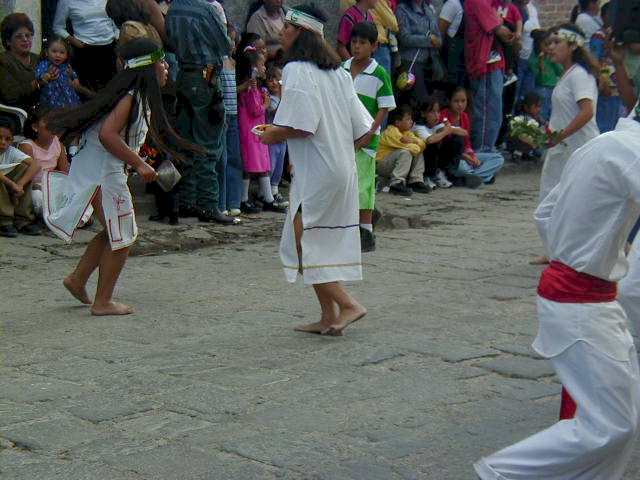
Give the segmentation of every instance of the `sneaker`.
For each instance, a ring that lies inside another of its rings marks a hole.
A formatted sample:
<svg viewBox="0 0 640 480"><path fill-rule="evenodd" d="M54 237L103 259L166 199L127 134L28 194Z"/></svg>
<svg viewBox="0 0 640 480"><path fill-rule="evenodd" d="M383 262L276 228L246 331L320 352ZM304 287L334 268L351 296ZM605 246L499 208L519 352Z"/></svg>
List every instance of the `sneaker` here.
<svg viewBox="0 0 640 480"><path fill-rule="evenodd" d="M289 206L289 202L279 193L278 193L274 195L273 194L274 199L274 203L278 204L282 206Z"/></svg>
<svg viewBox="0 0 640 480"><path fill-rule="evenodd" d="M247 214L255 214L259 213L263 210L262 209L258 207L253 203L249 201L245 202L241 202L241 204L240 209L242 213Z"/></svg>
<svg viewBox="0 0 640 480"><path fill-rule="evenodd" d="M504 79L503 88L505 88L510 85L516 82L518 79L517 75L516 75L512 73L512 74L509 75Z"/></svg>
<svg viewBox="0 0 640 480"><path fill-rule="evenodd" d="M434 182L434 180L429 177L425 177L425 182L429 188L430 187L433 190L437 188L438 185Z"/></svg>
<svg viewBox="0 0 640 480"><path fill-rule="evenodd" d="M482 177L481 177L477 175L469 174L465 174L463 178L464 178L464 183L465 187L473 189L475 189L479 187L484 183Z"/></svg>
<svg viewBox="0 0 640 480"><path fill-rule="evenodd" d="M389 189L390 193L397 195L406 196L411 196L414 192L403 183L399 182L389 186Z"/></svg>
<svg viewBox="0 0 640 480"><path fill-rule="evenodd" d="M361 250L363 252L371 252L375 251L376 247L375 233L361 227L360 226L360 230Z"/></svg>
<svg viewBox="0 0 640 480"><path fill-rule="evenodd" d="M435 183L438 187L443 188L449 188L453 186L452 182L449 181L444 171L440 169L436 170Z"/></svg>
<svg viewBox="0 0 640 480"><path fill-rule="evenodd" d="M486 63L488 64L492 64L500 61L502 58L501 54L497 51L493 50L490 53L489 58Z"/></svg>
<svg viewBox="0 0 640 480"><path fill-rule="evenodd" d="M287 206L283 206L275 202L267 202L263 200L262 202L263 206L263 211L271 211L279 213L286 213L288 208Z"/></svg>
<svg viewBox="0 0 640 480"><path fill-rule="evenodd" d="M5 226L0 226L0 235L1 237L14 238L18 236L18 232L14 226L12 225L3 225Z"/></svg>
<svg viewBox="0 0 640 480"><path fill-rule="evenodd" d="M36 224L28 224L23 226L18 229L18 232L24 235L33 236L39 236L43 233L42 232L41 228Z"/></svg>
<svg viewBox="0 0 640 480"><path fill-rule="evenodd" d="M426 183L422 182L414 182L412 183L407 185L412 191L425 194L431 193L432 189L432 188L427 185Z"/></svg>
<svg viewBox="0 0 640 480"><path fill-rule="evenodd" d="M242 213L240 209L237 208L233 208L229 210L229 216L236 217L240 215Z"/></svg>

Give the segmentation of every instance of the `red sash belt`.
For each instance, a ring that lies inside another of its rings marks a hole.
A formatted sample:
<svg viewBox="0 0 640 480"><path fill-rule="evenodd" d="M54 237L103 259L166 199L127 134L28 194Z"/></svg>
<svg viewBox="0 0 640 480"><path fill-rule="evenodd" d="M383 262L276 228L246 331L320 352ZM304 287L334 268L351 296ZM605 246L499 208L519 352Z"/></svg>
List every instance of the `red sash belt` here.
<svg viewBox="0 0 640 480"><path fill-rule="evenodd" d="M538 288L538 295L552 301L562 303L601 303L614 301L617 295L617 284L591 275L579 272L568 266L558 261L551 261L549 266L543 271ZM577 409L577 405L567 390L563 387L561 396L560 421L574 418Z"/></svg>
<svg viewBox="0 0 640 480"><path fill-rule="evenodd" d="M543 271L538 288L538 295L548 300L560 303L596 303L611 302L615 300L617 295L617 284L585 273L578 272L572 268L558 261L551 261L549 266Z"/></svg>

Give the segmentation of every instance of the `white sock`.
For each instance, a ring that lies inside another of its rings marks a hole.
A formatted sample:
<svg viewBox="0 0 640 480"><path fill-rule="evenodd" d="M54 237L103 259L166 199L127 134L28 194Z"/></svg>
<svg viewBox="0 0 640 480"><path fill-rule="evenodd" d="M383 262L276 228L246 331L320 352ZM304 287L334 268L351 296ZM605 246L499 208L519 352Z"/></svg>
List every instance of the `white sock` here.
<svg viewBox="0 0 640 480"><path fill-rule="evenodd" d="M248 202L249 198L249 194L250 178L244 178L243 181L243 188L241 201L244 202Z"/></svg>
<svg viewBox="0 0 640 480"><path fill-rule="evenodd" d="M269 176L262 176L258 178L259 183L261 195L263 200L268 203L273 203L274 199L271 189L270 180Z"/></svg>
<svg viewBox="0 0 640 480"><path fill-rule="evenodd" d="M274 197L279 193L279 190L278 185L271 185L271 192Z"/></svg>
<svg viewBox="0 0 640 480"><path fill-rule="evenodd" d="M360 227L370 232L373 232L373 225L371 224L360 223Z"/></svg>

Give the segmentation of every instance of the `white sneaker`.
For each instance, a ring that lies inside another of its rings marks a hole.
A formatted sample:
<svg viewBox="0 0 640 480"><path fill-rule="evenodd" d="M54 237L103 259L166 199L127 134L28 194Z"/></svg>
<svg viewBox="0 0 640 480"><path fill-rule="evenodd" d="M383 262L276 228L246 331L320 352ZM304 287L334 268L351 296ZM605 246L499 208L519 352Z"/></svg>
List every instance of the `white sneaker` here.
<svg viewBox="0 0 640 480"><path fill-rule="evenodd" d="M489 58L486 63L489 64L495 63L500 61L502 58L501 54L497 51L493 49L490 53Z"/></svg>
<svg viewBox="0 0 640 480"><path fill-rule="evenodd" d="M512 73L511 75L507 76L504 80L503 84L503 88L504 88L514 83L518 80L518 77L514 74Z"/></svg>
<svg viewBox="0 0 640 480"><path fill-rule="evenodd" d="M239 209L230 209L228 213L228 215L232 217L236 217L241 215L241 210Z"/></svg>
<svg viewBox="0 0 640 480"><path fill-rule="evenodd" d="M437 183L434 182L430 177L426 177L425 180L425 182L429 188L434 189L437 187Z"/></svg>
<svg viewBox="0 0 640 480"><path fill-rule="evenodd" d="M445 172L440 169L439 168L436 172L435 181L436 185L441 188L450 188L453 184L447 178Z"/></svg>

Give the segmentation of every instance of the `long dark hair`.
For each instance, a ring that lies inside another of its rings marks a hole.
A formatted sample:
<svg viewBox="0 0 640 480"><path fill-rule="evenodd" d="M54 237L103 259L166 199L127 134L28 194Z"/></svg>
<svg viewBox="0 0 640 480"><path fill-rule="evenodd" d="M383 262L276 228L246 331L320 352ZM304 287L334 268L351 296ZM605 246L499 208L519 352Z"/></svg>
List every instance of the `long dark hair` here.
<svg viewBox="0 0 640 480"><path fill-rule="evenodd" d="M251 78L252 65L248 57L245 52L246 48L253 45L257 41L261 39L261 36L255 33L244 32L237 46L234 54L234 58L236 62L236 73L237 83L240 84Z"/></svg>
<svg viewBox="0 0 640 480"><path fill-rule="evenodd" d="M597 61L589 52L586 46L577 46L572 55L572 59L573 63L580 65L590 74L597 78L599 75L599 65ZM583 31L577 26L571 23L564 23L552 29L550 33L556 33L558 30L563 29L574 32L580 35L584 38L586 37Z"/></svg>
<svg viewBox="0 0 640 480"><path fill-rule="evenodd" d="M151 23L151 14L144 0L108 0L105 7L106 14L113 20L117 27L121 27L126 21L137 21L147 25Z"/></svg>
<svg viewBox="0 0 640 480"><path fill-rule="evenodd" d="M161 88L157 78L154 64L146 67L121 70L93 99L77 107L53 111L47 119L49 129L56 134L63 134L76 137L110 113L129 92L135 92L138 101L131 111L125 130L125 140L127 144L131 138L131 126L138 117L138 109L142 109L144 120L149 128L149 135L158 149L176 159L181 159L181 154L177 148L200 152L200 148L181 138L174 130L170 124L163 106ZM123 61L152 53L161 47L155 41L145 38L138 38L128 42L118 48L118 55Z"/></svg>
<svg viewBox="0 0 640 480"><path fill-rule="evenodd" d="M572 8L570 15L570 22L575 23L579 14L587 11L590 4L593 3L598 3L598 0L579 0L577 4Z"/></svg>
<svg viewBox="0 0 640 480"><path fill-rule="evenodd" d="M304 29L300 29L300 33L294 44L284 55L284 63L299 61L313 63L322 70L335 70L340 67L341 63L340 57L321 35ZM313 16L324 24L326 24L328 18L324 12L313 4L308 4L295 7L295 9Z"/></svg>

